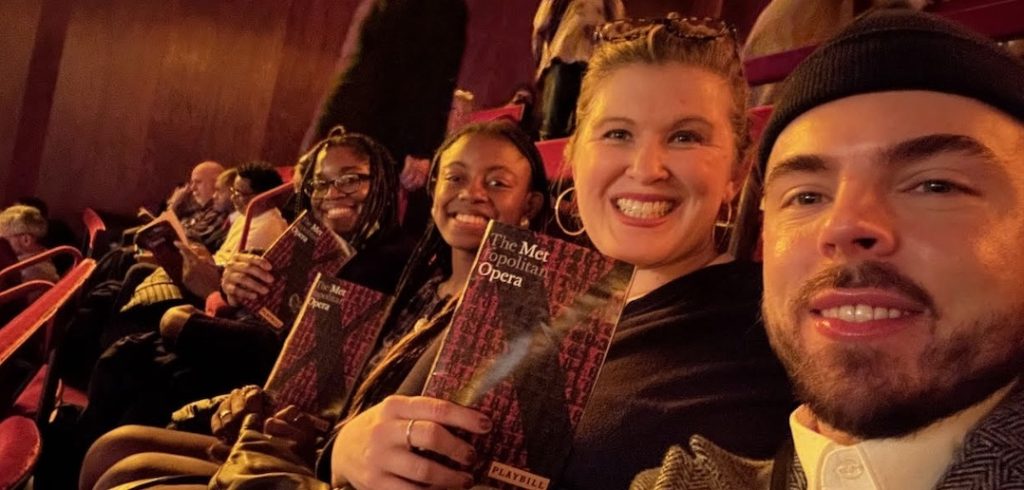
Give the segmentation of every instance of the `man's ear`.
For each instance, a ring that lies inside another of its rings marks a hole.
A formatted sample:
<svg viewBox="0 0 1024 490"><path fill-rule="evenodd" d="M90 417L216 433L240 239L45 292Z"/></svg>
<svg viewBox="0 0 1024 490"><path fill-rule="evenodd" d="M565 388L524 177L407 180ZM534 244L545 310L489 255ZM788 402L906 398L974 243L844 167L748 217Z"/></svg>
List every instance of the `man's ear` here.
<svg viewBox="0 0 1024 490"><path fill-rule="evenodd" d="M534 191L527 196L526 208L524 214L530 221L539 214L543 205L544 201L542 193Z"/></svg>

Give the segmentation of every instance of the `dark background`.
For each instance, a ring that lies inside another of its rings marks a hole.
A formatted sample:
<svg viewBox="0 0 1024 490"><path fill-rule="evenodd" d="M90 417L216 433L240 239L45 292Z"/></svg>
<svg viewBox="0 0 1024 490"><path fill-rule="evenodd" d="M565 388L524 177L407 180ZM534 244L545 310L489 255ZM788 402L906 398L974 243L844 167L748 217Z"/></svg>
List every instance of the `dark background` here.
<svg viewBox="0 0 1024 490"><path fill-rule="evenodd" d="M303 136L334 74L353 12L360 0L1 0L0 5L0 204L24 195L38 195L50 203L53 214L77 225L81 210L86 206L107 212L129 214L141 204L159 201L201 159L215 159L231 165L257 157L281 166L293 163ZM531 81L533 69L530 51L531 20L539 0L467 0L470 13L466 49L459 85L476 93L478 109L504 104L517 84ZM625 0L629 16L660 16L673 9L685 15L723 16L745 33L767 0Z"/></svg>

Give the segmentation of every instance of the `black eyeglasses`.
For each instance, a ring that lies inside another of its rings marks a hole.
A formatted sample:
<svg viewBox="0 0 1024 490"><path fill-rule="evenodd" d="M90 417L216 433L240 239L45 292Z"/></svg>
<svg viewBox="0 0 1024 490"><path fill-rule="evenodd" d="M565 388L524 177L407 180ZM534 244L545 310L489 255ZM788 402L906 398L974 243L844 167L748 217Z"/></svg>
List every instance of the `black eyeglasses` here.
<svg viewBox="0 0 1024 490"><path fill-rule="evenodd" d="M736 43L736 34L734 29L722 20L711 18L682 17L673 12L665 18L653 18L623 19L605 23L598 27L594 34L594 41L598 43L619 42L635 40L646 36L657 27L664 27L666 32L679 38L697 40L712 40L727 37Z"/></svg>
<svg viewBox="0 0 1024 490"><path fill-rule="evenodd" d="M324 179L314 178L311 182L310 187L312 193L325 194L332 188L344 194L350 194L356 192L362 187L363 183L370 181L370 176L366 174L351 173L341 175L338 179Z"/></svg>

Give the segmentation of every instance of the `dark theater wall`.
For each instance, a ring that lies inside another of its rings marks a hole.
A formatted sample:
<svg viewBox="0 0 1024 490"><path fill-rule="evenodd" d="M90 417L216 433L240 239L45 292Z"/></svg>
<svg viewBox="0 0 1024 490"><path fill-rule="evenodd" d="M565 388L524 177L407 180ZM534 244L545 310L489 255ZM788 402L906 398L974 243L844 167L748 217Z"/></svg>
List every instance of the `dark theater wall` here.
<svg viewBox="0 0 1024 490"><path fill-rule="evenodd" d="M358 0L0 0L0 139L0 204L22 195L37 194L50 202L55 214L76 223L83 207L131 215L138 205L159 200L201 159L210 158L233 164L257 157L282 166L294 160L303 136L337 68L338 57ZM467 0L470 20L460 85L476 93L480 109L504 103L517 84L532 81L534 68L530 53L531 18L540 0ZM658 15L670 10L699 15L714 14L754 18L748 11L719 0L626 0L627 9L635 15Z"/></svg>
<svg viewBox="0 0 1024 490"><path fill-rule="evenodd" d="M0 3L0 54L0 68L3 74L0 78L0 185L0 194L13 177L10 163L18 130L23 100L28 77L30 63L42 6L41 0L6 0Z"/></svg>
<svg viewBox="0 0 1024 490"><path fill-rule="evenodd" d="M470 24L467 36L467 45L459 85L475 93L478 109L504 104L519 84L532 82L534 74L530 43L533 17L540 0L466 0L470 13ZM741 35L748 31L758 13L769 0L624 0L628 15L636 17L660 17L674 10L685 16L722 16L737 26Z"/></svg>
<svg viewBox="0 0 1024 490"><path fill-rule="evenodd" d="M286 165L294 158L303 134L334 69L356 0L174 0L95 0L55 1L6 0L0 8L1 27L17 26L17 37L3 36L4 44L12 43L13 60L4 55L3 70L17 76L5 77L0 103L14 111L5 111L0 122L0 164L4 202L32 191L51 202L56 214L73 218L85 205L124 214L167 193L173 183L184 179L188 168L203 158L219 159L231 164L255 157ZM48 64L57 66L49 101L30 100L25 89L47 81L44 74L34 73L24 60L40 53L50 57ZM50 46L31 38L57 7L68 9L63 32L49 36ZM46 109L49 121L28 121L22 112L39 113ZM42 143L35 155L30 151L34 140ZM65 41L54 50L61 34Z"/></svg>

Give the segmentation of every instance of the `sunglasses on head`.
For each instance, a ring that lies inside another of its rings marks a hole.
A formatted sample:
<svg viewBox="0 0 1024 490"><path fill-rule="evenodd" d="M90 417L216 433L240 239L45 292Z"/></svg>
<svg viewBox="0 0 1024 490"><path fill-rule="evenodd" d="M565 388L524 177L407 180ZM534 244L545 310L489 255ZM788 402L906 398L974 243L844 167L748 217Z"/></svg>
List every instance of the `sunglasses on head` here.
<svg viewBox="0 0 1024 490"><path fill-rule="evenodd" d="M730 37L735 43L736 37L735 30L722 20L712 18L682 17L677 13L673 12L664 18L650 18L622 19L609 22L598 27L594 34L594 42L599 43L608 43L629 41L645 37L653 30L660 27L666 32L678 38L690 40L713 40L724 37Z"/></svg>

